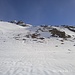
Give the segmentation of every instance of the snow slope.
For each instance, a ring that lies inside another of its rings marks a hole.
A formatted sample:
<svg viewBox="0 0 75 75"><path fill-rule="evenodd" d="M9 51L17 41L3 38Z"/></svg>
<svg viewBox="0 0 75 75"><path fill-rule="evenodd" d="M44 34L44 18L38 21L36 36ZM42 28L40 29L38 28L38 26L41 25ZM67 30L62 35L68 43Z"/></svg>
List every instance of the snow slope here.
<svg viewBox="0 0 75 75"><path fill-rule="evenodd" d="M63 38L55 37L50 37L48 36L51 36L51 34L47 32L43 32L39 31L39 32L45 39L42 40L34 38L34 39L30 37L31 38L27 38L26 35L30 34L35 33L35 31L40 27L33 27L27 28L19 26L18 25L6 22L0 22L0 75L75 75L75 41L74 36L70 38L66 39L68 40L63 40ZM66 34L71 34L72 32L72 35L70 36L75 35L75 33L71 31L70 31L67 29L63 30L68 33ZM48 37L49 37L50 38L46 38ZM61 41L62 40L64 41Z"/></svg>

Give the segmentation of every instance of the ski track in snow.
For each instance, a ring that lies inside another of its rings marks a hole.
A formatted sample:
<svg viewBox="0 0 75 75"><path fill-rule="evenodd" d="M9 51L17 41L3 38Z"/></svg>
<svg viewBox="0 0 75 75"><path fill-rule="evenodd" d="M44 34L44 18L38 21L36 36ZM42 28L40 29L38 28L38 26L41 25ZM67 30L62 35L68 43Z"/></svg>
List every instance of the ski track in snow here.
<svg viewBox="0 0 75 75"><path fill-rule="evenodd" d="M73 47L73 45L75 42L74 40L74 43L69 41L65 41L64 46L63 44L62 46L60 41L53 38L44 40L44 43L40 43L34 42L32 40L29 42L30 41L16 40L12 37L14 37L18 34L23 34L29 31L26 30L21 28L18 29L14 29L16 30L9 31L5 33L5 31L2 33L0 33L1 37L0 35L0 75L75 75L75 47ZM67 49L71 49L71 51L69 50ZM58 45L58 47L55 46Z"/></svg>

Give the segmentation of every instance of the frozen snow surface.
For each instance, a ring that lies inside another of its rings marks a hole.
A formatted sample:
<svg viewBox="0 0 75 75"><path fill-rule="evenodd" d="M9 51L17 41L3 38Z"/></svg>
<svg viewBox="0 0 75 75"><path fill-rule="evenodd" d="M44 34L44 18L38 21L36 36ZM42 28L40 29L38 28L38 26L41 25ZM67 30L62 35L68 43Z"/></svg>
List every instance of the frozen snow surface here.
<svg viewBox="0 0 75 75"><path fill-rule="evenodd" d="M0 22L0 75L75 75L75 32L69 30L68 28L60 26L58 27L52 26L48 26L50 27L44 26L45 27L40 26L34 27L36 26L23 27L12 23L4 22ZM54 36L56 37L51 36L51 33L47 31L51 30L51 28L55 28L59 30L64 31L66 34L72 36L69 38L61 38L57 36L58 37Z"/></svg>

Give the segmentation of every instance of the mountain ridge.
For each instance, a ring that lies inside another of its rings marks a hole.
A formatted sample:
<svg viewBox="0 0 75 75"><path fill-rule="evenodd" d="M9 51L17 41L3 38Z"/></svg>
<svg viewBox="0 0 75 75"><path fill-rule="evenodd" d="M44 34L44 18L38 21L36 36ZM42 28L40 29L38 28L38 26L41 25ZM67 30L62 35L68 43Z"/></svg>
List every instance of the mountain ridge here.
<svg viewBox="0 0 75 75"><path fill-rule="evenodd" d="M75 75L75 31L74 33L75 28L73 27L67 26L69 27L61 26L49 26L45 25L41 26L36 26L28 25L27 27L27 24L23 23L23 25L21 24L17 24L6 22L0 22L0 75L39 75L37 74L42 75ZM68 29L69 28L71 29Z"/></svg>

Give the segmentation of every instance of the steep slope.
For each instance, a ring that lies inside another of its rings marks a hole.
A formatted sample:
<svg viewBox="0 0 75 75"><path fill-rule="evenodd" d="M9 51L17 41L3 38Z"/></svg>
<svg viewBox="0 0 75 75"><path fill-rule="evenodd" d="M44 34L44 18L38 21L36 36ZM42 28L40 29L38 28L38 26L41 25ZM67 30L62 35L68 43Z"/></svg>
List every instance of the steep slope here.
<svg viewBox="0 0 75 75"><path fill-rule="evenodd" d="M9 30L14 30L19 28L20 27L22 26L17 26L16 24L12 24L7 22L0 22L0 31L1 29L4 33L5 30L5 32Z"/></svg>
<svg viewBox="0 0 75 75"><path fill-rule="evenodd" d="M75 75L75 35L74 37L75 33L71 31L66 28L62 27L63 28L53 26L45 27L38 26L36 27L30 26L32 27L22 27L15 24L10 23L6 22L0 22L0 75ZM68 37L64 38L58 36L60 35L57 35L57 32L53 37L51 31L55 28L60 31L63 32L63 31L65 32L65 36L69 35L72 37L66 38Z"/></svg>

